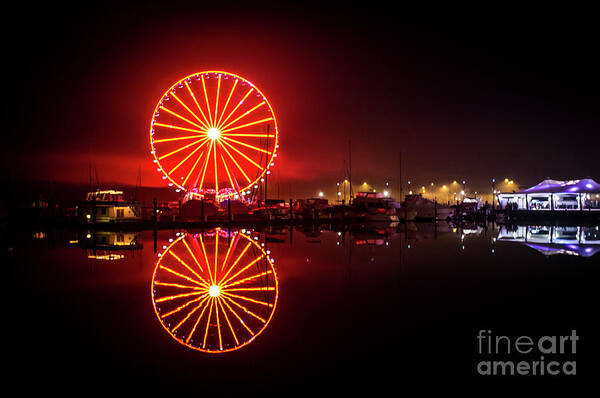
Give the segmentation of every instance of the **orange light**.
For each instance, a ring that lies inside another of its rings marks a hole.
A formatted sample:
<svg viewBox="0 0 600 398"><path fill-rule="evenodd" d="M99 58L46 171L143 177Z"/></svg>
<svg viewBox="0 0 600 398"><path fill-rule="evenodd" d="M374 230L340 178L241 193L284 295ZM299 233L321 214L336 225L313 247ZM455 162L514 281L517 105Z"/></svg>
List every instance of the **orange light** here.
<svg viewBox="0 0 600 398"><path fill-rule="evenodd" d="M264 122L273 120L272 116L268 118L266 118L253 122L252 122L242 125L227 129L222 130L222 133L226 133L227 132L237 130L246 127L259 124Z"/></svg>
<svg viewBox="0 0 600 398"><path fill-rule="evenodd" d="M222 126L222 129L225 129L233 124L242 118L248 115L254 111L255 110L264 105L265 105L265 102L263 101L248 111L244 113L232 121Z"/></svg>
<svg viewBox="0 0 600 398"><path fill-rule="evenodd" d="M179 343L192 349L208 353L223 353L239 349L247 345L265 330L272 318L275 311L278 295L278 283L273 264L262 247L248 236L238 232L232 233L232 242L227 248L219 244L220 237L227 233L217 228L214 233L210 232L204 235L192 235L185 233L171 243L157 262L152 279L152 300L154 309L161 326ZM198 271L191 267L191 259L200 257L215 264L215 267L202 267L204 271L199 273L200 279L195 275ZM196 286L173 283L173 281L183 280L209 280L214 281L209 285ZM167 267L161 264L169 258L177 258L181 260ZM246 241L246 245L239 245L238 241ZM188 243L200 242L200 246ZM207 253L211 253L210 260ZM196 333L199 328L202 332Z"/></svg>
<svg viewBox="0 0 600 398"><path fill-rule="evenodd" d="M198 123L193 122L188 119L169 109L162 106L159 108L169 113L194 126L200 128L198 129L203 129L203 126L196 124Z"/></svg>
<svg viewBox="0 0 600 398"><path fill-rule="evenodd" d="M192 195L202 196L202 191L214 190L218 201L238 195L257 183L267 172L273 162L278 146L278 128L273 109L264 95L256 86L239 76L221 71L207 71L190 75L178 81L167 90L157 105L150 124L150 139L151 151L158 170L163 173L170 185L179 190L188 191L193 188ZM215 142L227 138L228 144L203 146L192 154L197 145L205 144L202 137ZM269 132L251 131L252 126L269 124ZM184 145L168 146L161 143L175 143L180 140L192 142ZM256 144L258 138L266 139L265 148ZM240 83L249 86L241 94L237 88ZM222 91L228 92L223 104ZM178 134L182 132L191 132L186 137ZM229 159L233 160L235 167L230 167ZM184 123L180 126L173 118ZM243 98L233 98L236 94ZM243 187L237 184L243 181ZM240 151L241 147L249 149Z"/></svg>
<svg viewBox="0 0 600 398"><path fill-rule="evenodd" d="M194 117L205 129L209 127L204 122L204 121L199 118L194 112L190 110L188 106L177 96L176 97L175 93L172 93L171 96L175 98L190 114L194 116Z"/></svg>
<svg viewBox="0 0 600 398"><path fill-rule="evenodd" d="M259 169L263 168L258 164L255 162L245 154L227 142L223 140L223 143L227 145L228 146L245 159L247 160Z"/></svg>
<svg viewBox="0 0 600 398"><path fill-rule="evenodd" d="M210 109L209 101L207 93L206 88L205 82L204 75L202 75L201 79L204 92L204 97L205 99L208 112L207 112L209 117L210 125L210 126L214 127L214 125L211 114Z"/></svg>
<svg viewBox="0 0 600 398"><path fill-rule="evenodd" d="M228 105L235 89L237 85L239 80L235 79L234 84L231 89L228 97L224 106L221 114L218 121L217 122L217 126L221 125L221 120Z"/></svg>
<svg viewBox="0 0 600 398"><path fill-rule="evenodd" d="M186 78L186 80L184 80L185 85L197 108L200 112L202 116L204 121L203 125L208 126L209 122L205 115L196 98L195 95L191 89Z"/></svg>
<svg viewBox="0 0 600 398"><path fill-rule="evenodd" d="M255 89L251 88L250 88L246 94L244 96L238 103L234 108L223 121L218 127L220 127L226 123L233 114L244 102L252 92Z"/></svg>

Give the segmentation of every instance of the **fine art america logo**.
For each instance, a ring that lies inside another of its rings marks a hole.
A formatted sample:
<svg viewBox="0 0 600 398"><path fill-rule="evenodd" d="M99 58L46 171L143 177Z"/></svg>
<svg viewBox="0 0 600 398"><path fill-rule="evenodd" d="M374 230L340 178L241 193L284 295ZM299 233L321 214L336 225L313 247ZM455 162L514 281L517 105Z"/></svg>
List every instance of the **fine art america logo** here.
<svg viewBox="0 0 600 398"><path fill-rule="evenodd" d="M576 366L575 355L577 351L577 343L579 339L576 330L572 330L570 335L538 336L540 337L520 336L515 338L507 336L493 334L491 330L480 330L477 335L478 345L478 352L481 359L477 365L477 373L485 376L512 376L516 375L529 376L557 376L561 375L572 376L576 375Z"/></svg>

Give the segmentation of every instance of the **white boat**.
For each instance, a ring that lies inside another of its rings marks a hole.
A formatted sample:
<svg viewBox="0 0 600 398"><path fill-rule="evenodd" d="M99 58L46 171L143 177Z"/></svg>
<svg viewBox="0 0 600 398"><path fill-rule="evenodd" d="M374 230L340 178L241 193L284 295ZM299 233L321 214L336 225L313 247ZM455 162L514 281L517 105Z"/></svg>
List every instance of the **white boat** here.
<svg viewBox="0 0 600 398"><path fill-rule="evenodd" d="M431 219L444 220L451 216L452 208L445 204L437 203L429 199L423 198L421 194L412 194L410 195L406 195L405 200L403 203L403 211L409 212L416 214L414 219Z"/></svg>
<svg viewBox="0 0 600 398"><path fill-rule="evenodd" d="M401 205L392 198L376 192L358 192L352 203L354 210L365 216L366 221L385 222L399 222L398 211Z"/></svg>

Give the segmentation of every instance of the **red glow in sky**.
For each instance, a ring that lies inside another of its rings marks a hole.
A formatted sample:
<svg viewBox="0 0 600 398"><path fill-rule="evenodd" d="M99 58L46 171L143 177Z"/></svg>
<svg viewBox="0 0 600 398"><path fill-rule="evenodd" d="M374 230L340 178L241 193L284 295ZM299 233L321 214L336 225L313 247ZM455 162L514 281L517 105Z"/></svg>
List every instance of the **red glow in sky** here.
<svg viewBox="0 0 600 398"><path fill-rule="evenodd" d="M593 151L598 145L598 121L593 93L598 82L593 59L577 62L577 74L568 63L550 62L545 52L551 42L536 42L532 27L517 24L513 35L498 36L493 26L480 27L477 38L466 30L428 23L400 26L384 16L327 10L317 15L295 9L248 13L235 11L149 8L98 11L98 16L64 18L64 24L44 25L43 19L30 21L37 27L11 45L12 57L17 60L14 81L18 107L10 119L11 134L5 146L4 165L15 178L86 183L90 161L98 170L99 180L134 185L141 165L143 185L164 186L161 175L154 170L146 132L155 105L167 87L182 77L203 70L225 70L245 77L259 86L274 107L280 131L279 157L271 182L287 195L310 196L343 178L348 156L348 139L352 139L353 178L380 185L389 180L398 182L398 153L403 152L403 180L447 182L466 179L487 189L491 176L502 180L506 175L532 184L549 175L558 178L577 178L598 173ZM551 47L566 60L575 57L579 43L573 47ZM575 130L582 140L564 139ZM25 168L13 167L24 162Z"/></svg>

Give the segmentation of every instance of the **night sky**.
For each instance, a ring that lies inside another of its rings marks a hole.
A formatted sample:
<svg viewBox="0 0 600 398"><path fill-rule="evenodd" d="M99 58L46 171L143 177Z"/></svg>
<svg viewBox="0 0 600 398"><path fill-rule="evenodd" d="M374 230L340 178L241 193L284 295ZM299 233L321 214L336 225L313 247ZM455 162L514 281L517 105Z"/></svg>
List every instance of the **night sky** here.
<svg viewBox="0 0 600 398"><path fill-rule="evenodd" d="M598 152L600 142L598 32L591 10L459 9L390 9L383 3L363 3L361 8L305 2L297 6L257 3L245 4L195 1L132 5L104 2L80 9L53 4L44 6L17 5L5 10L5 18L13 22L3 26L4 82L5 97L2 166L11 179L87 183L90 162L97 168L101 183L134 184L141 165L143 185L164 186L151 161L147 130L156 102L169 86L184 76L204 70L223 70L236 73L255 83L269 99L278 117L281 152L272 179L283 195L310 196L319 190L335 191L335 182L343 178L348 142L352 140L353 179L381 187L387 179L396 187L399 171L398 153L402 151L404 180L411 179L417 185L467 179L471 189L489 190L491 178L511 178L521 185L531 185L548 176L557 179L590 177L600 179Z"/></svg>

